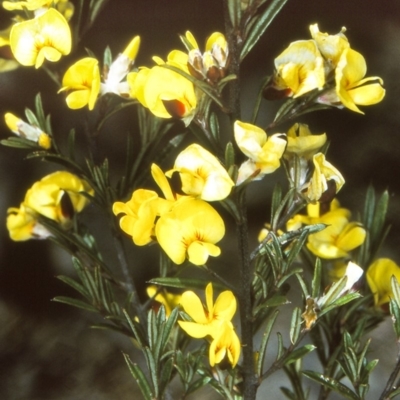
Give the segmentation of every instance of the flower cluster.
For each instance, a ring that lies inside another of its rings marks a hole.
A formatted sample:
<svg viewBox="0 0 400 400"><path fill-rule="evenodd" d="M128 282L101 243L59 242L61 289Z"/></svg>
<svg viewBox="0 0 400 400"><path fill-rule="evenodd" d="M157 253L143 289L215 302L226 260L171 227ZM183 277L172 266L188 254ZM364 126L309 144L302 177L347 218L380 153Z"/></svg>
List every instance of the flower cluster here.
<svg viewBox="0 0 400 400"><path fill-rule="evenodd" d="M234 329L231 321L236 311L237 305L236 299L231 291L223 291L213 303L213 290L212 283L208 283L205 290L206 302L206 306L203 305L199 297L193 291L187 291L183 293L180 301L181 306L193 321L178 321L181 328L189 335L195 338L200 338L211 337L211 342L209 352L210 365L213 366L220 363L226 359L234 367L239 360L241 348L240 341Z"/></svg>
<svg viewBox="0 0 400 400"><path fill-rule="evenodd" d="M264 91L265 97L270 99L288 97L298 97L315 90L322 91L318 98L318 102L339 107L345 107L353 111L363 113L356 105L371 105L380 102L385 96L382 79L378 77L365 78L366 72L366 63L364 57L359 53L351 48L347 38L344 34L345 28L335 35L330 35L320 32L317 24L310 25L311 40L302 40L294 42L275 59L275 73L269 85Z"/></svg>
<svg viewBox="0 0 400 400"><path fill-rule="evenodd" d="M7 226L11 239L15 241L22 241L34 238L39 239L44 239L51 235L44 226L39 222L39 217L46 217L56 222L66 229L70 227L74 214L83 210L90 200L81 193L95 194L87 182L68 172L60 171L46 176L32 186L27 192L24 200L19 208L8 208Z"/></svg>
<svg viewBox="0 0 400 400"><path fill-rule="evenodd" d="M349 257L349 252L360 246L364 242L366 235L366 231L360 223L350 221L351 214L349 210L341 207L337 201L333 201L330 206L330 211L324 212L321 208L321 203L307 205L307 215L295 215L288 223L288 229L298 229L304 224L306 225L319 223L327 225L322 231L309 235L308 239L307 248L316 256L327 260Z"/></svg>
<svg viewBox="0 0 400 400"><path fill-rule="evenodd" d="M225 233L225 226L223 220L218 213L207 201L213 201L222 200L228 196L234 184L227 172L213 155L197 144L192 144L180 153L177 158L173 169L164 174L156 164L152 165L151 172L154 179L163 194L164 198L159 197L155 191L144 189L135 190L127 203L117 202L113 204L113 211L115 215L124 214L120 220L121 229L130 235L135 244L141 246L156 240L174 263L181 264L187 259L195 265L202 265L206 263L209 256L216 256L220 255L220 249L215 244L221 240ZM185 195L174 193L167 178L177 173L182 184L181 190Z"/></svg>

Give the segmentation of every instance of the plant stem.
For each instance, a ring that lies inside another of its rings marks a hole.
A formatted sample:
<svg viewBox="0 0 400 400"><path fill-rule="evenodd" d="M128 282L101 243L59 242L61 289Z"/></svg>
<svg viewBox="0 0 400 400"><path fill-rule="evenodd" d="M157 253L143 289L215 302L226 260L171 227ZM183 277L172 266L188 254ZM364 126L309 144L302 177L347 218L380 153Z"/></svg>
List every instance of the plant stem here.
<svg viewBox="0 0 400 400"><path fill-rule="evenodd" d="M395 367L390 376L386 384L385 388L380 397L379 400L385 400L389 399L388 395L395 389L394 384L396 378L400 372L400 347L397 355L397 359Z"/></svg>
<svg viewBox="0 0 400 400"><path fill-rule="evenodd" d="M132 295L132 303L136 313L143 327L147 327L147 316L142 306L133 280L130 273L127 261L125 250L122 241L121 235L115 230L113 233L114 243L118 258L120 264L124 279L127 289Z"/></svg>
<svg viewBox="0 0 400 400"><path fill-rule="evenodd" d="M252 289L251 285L252 279L248 241L248 226L246 204L244 193L243 196L239 199L238 204L241 216L241 220L237 222L238 247L240 252L240 274L241 290L239 296L241 329L243 356L243 396L244 400L252 400L256 398L257 384L257 380L254 367L255 369L253 346L253 332L252 309Z"/></svg>

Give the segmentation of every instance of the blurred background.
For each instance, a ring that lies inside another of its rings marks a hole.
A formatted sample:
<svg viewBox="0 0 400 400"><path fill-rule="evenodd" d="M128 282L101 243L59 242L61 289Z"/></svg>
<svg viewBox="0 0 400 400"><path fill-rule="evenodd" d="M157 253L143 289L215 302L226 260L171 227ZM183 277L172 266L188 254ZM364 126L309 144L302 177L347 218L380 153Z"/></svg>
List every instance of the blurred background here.
<svg viewBox="0 0 400 400"><path fill-rule="evenodd" d="M95 317L49 300L57 295L73 295L66 286L54 277L60 274L73 274L69 257L49 242L35 241L17 243L10 241L5 225L7 207L18 207L28 187L43 176L54 170L54 166L30 160L24 160L24 153L15 149L0 147L0 399L15 400L140 399L140 395L134 395L136 386L123 361L121 351L133 351L129 340L113 333L87 329L89 325L98 321ZM327 0L290 0L242 65L242 88L243 120L249 121L261 79L273 71L273 59L293 41L310 38L309 25L317 22L322 32L337 33L345 25L351 46L365 56L368 68L367 76L378 76L383 78L387 91L385 99L378 105L363 108L365 116L346 110L328 110L300 117L299 122L308 123L313 133L326 132L330 140L329 159L344 175L346 182L339 196L342 206L361 212L367 187L372 184L379 194L387 188L390 194L389 220L392 230L380 256L391 257L400 265L400 106L400 2L396 0L353 0L342 2ZM171 49L182 48L178 35L189 29L201 44L213 31L223 31L222 0L111 0L92 28L84 37L77 52L62 60L59 65L61 72L83 55L86 46L101 60L105 47L109 45L114 55L123 50L133 36L140 35L142 42L136 65L152 65L151 56L156 55L164 58ZM42 93L45 112L52 115L53 130L62 143L72 125L80 136L88 114L85 110L72 112L66 108L63 95L56 95L57 88L43 71L22 67L14 71L0 74L0 116L9 111L23 117L25 107L34 108L34 95ZM101 150L110 157L111 168L115 162L116 172L126 133L134 122L133 110L129 110L110 120L101 133ZM257 233L268 217L270 189L280 176L278 172L251 186L250 191L251 207L249 211L252 239L251 248L255 246ZM394 365L395 337L384 322L376 335L370 354L370 358L381 358L378 374L373 383L369 399L375 399L385 383L379 374ZM144 256L146 268L132 271L141 283L140 291L144 295L144 284L158 269L149 249L131 250ZM264 126L271 121L279 104L263 101L259 125ZM0 30L9 25L10 13L0 10ZM86 217L94 226L102 218L89 208ZM11 135L0 117L0 139ZM205 390L199 398L220 398L214 392ZM106 238L99 237L102 246L112 253ZM267 390L270 399L284 398L278 393ZM227 261L222 270L229 272L232 268ZM224 244L235 247L227 238Z"/></svg>

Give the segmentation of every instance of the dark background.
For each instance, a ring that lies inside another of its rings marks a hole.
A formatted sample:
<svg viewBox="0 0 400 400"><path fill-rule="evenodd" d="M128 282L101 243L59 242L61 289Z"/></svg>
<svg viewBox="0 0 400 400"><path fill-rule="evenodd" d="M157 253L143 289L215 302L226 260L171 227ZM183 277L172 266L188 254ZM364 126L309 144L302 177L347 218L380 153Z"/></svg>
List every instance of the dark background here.
<svg viewBox="0 0 400 400"><path fill-rule="evenodd" d="M53 296L72 294L53 276L72 273L69 258L49 243L36 241L17 243L10 241L4 225L7 207L20 205L27 187L53 169L42 163L25 160L18 150L1 147L0 155L0 399L129 399L135 386L123 362L120 351L130 349L129 342L116 335L86 329L96 318L49 301ZM368 68L367 76L380 76L384 80L387 91L385 99L378 105L363 108L364 116L345 110L329 110L304 116L299 120L308 124L314 133L326 132L330 140L329 159L344 175L346 183L339 195L342 205L355 211L361 211L367 186L371 184L380 192L388 188L390 195L389 220L393 227L381 256L393 257L400 265L400 178L400 111L399 106L400 84L400 2L396 0L352 0L340 2L331 0L290 0L242 65L242 91L243 120L249 120L260 80L272 71L274 58L292 41L310 38L308 26L317 22L322 32L336 33L345 25L351 46L365 56ZM122 50L133 36L139 34L143 42L135 65L152 65L151 55L166 56L171 49L182 48L178 35L190 29L200 44L215 30L223 31L222 2L214 0L111 0L93 27L83 39L79 51L62 60L60 64L61 71L84 54L83 47L90 48L101 61L104 48L109 45L114 55ZM63 95L56 95L56 86L47 79L44 72L33 68L21 68L0 76L0 114L9 111L22 116L25 107L34 108L33 99L38 91L43 93L45 111L52 114L53 127L62 141L72 124L80 132L87 112L66 110ZM267 176L263 182L254 184L250 192L251 208L249 212L254 244L256 233L268 216L269 193L276 178ZM134 119L128 112L110 121L102 134L101 143L107 151L111 149L110 160L117 164L125 133ZM278 104L263 102L259 123L262 127L272 120ZM2 28L8 24L9 14L0 10ZM10 134L0 120L1 138L5 138ZM135 271L141 282L151 276ZM202 398L217 398L207 391ZM87 218L99 218L89 210ZM395 347L393 335L389 335L391 343Z"/></svg>

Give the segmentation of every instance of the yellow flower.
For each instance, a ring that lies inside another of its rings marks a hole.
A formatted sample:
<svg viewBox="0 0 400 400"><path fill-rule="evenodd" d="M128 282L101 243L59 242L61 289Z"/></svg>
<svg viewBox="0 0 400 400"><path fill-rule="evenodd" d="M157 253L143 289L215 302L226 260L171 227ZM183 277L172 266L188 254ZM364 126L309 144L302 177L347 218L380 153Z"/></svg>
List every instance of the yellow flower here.
<svg viewBox="0 0 400 400"><path fill-rule="evenodd" d="M44 239L51 236L50 232L42 225L38 222L37 218L38 216L36 212L30 209L23 204L21 204L20 208L9 208L7 211L7 221L6 225L9 232L10 238L15 241L25 241L31 239Z"/></svg>
<svg viewBox="0 0 400 400"><path fill-rule="evenodd" d="M175 308L180 304L182 295L178 294L168 293L165 289L161 289L154 285L149 285L146 290L147 294L150 298L154 298L155 301L163 305L164 305L165 309L166 315L169 316L174 308Z"/></svg>
<svg viewBox="0 0 400 400"><path fill-rule="evenodd" d="M353 222L349 222L349 214L348 210L340 208L327 213L320 217L318 222L328 225L327 227L321 231L310 235L308 239L307 247L312 253L321 258L326 259L334 259L348 256L350 251L358 247L364 242L366 235L366 231L359 223Z"/></svg>
<svg viewBox="0 0 400 400"><path fill-rule="evenodd" d="M227 358L230 363L234 368L239 361L241 350L241 344L239 339L236 333L233 328L231 323L224 321L220 326L217 333L214 338L210 345L209 352L209 358L211 367L223 361Z"/></svg>
<svg viewBox="0 0 400 400"><path fill-rule="evenodd" d="M35 68L39 68L43 63L45 59L54 62L58 61L62 55L66 55L70 53L71 49L71 33L67 20L56 10L52 8L33 19L17 23L12 27L10 35L10 46L16 60L21 64L27 66L35 65Z"/></svg>
<svg viewBox="0 0 400 400"><path fill-rule="evenodd" d="M194 85L187 79L178 73L161 66L165 64L162 60L155 58L159 65L150 69L146 68L142 68L137 72L128 73L127 80L130 87L130 96L137 99L143 106L147 108L156 116L162 118L181 118L187 127L195 115L197 100ZM166 65L171 65L181 69L185 72L189 73L187 66L187 56L184 52L174 51L169 54Z"/></svg>
<svg viewBox="0 0 400 400"><path fill-rule="evenodd" d="M27 191L24 202L25 206L44 216L57 222L66 227L68 227L72 218L74 213L82 211L89 201L81 192L85 192L89 194L93 195L93 191L89 185L78 177L68 172L59 171L46 176L36 183Z"/></svg>
<svg viewBox="0 0 400 400"><path fill-rule="evenodd" d="M394 276L400 283L400 268L395 262L390 259L386 258L380 258L373 262L367 271L366 276L368 284L374 296L375 305L380 306L386 303L388 303L393 296L391 285L391 277Z"/></svg>
<svg viewBox="0 0 400 400"><path fill-rule="evenodd" d="M221 249L214 244L221 240L225 233L224 221L212 206L202 200L189 197L182 197L174 203L170 211L162 215L157 222L155 231L158 242L163 249L175 264L182 264L187 257L190 262L196 265L204 265L207 261L209 256L215 257L220 255Z"/></svg>
<svg viewBox="0 0 400 400"><path fill-rule="evenodd" d="M203 305L199 297L193 291L187 291L182 294L181 301L181 305L186 313L192 318L193 322L185 321L177 321L181 328L190 336L197 338L202 338L209 336L213 339L210 346L209 353L210 365L212 366L223 361L226 356L233 367L237 364L240 356L241 347L240 342L233 328L231 321L236 311L237 305L236 299L231 291L225 291L219 294L214 304L213 299L213 290L212 283L209 283L205 289L206 299L206 306Z"/></svg>
<svg viewBox="0 0 400 400"><path fill-rule="evenodd" d="M331 164L325 160L325 157L323 153L319 153L313 156L314 171L309 183L306 194L310 202L314 202L320 200L325 192L329 197L333 197L341 188L345 182L343 177L339 171ZM329 193L331 189L330 182L333 182L334 187L333 193Z"/></svg>
<svg viewBox="0 0 400 400"><path fill-rule="evenodd" d="M226 171L216 157L201 146L197 144L192 144L180 153L176 159L173 169L165 174L171 178L174 172L178 172L182 183L182 190L185 194L200 198L206 201L213 201L222 200L229 195L234 184Z"/></svg>
<svg viewBox="0 0 400 400"><path fill-rule="evenodd" d="M66 101L69 108L74 109L78 109L88 105L89 110L93 110L98 95L100 91L100 73L97 60L89 56L78 61L69 68L65 74L62 81L62 89L58 92L65 91L71 92L66 96Z"/></svg>
<svg viewBox="0 0 400 400"><path fill-rule="evenodd" d="M225 76L229 60L229 51L227 42L224 35L219 32L214 32L208 39L206 43L206 49L204 53L201 52L197 43L190 31L186 31L186 39L191 47L188 57L188 65L190 73L199 79L204 79L211 83L216 83Z"/></svg>
<svg viewBox="0 0 400 400"><path fill-rule="evenodd" d="M331 215L343 216L349 219L351 215L350 211L344 208L341 208L338 199L333 199L328 205L325 203L321 204L320 202L312 203L307 203L307 215L297 214L287 222L287 226L286 227L288 231L291 231L299 229L304 225L317 224L321 222L321 217L328 212L335 212Z"/></svg>
<svg viewBox="0 0 400 400"><path fill-rule="evenodd" d="M339 62L335 71L336 93L340 102L346 107L356 112L363 113L356 105L370 105L378 103L385 97L385 91L382 86L384 81L378 77L374 77L364 78L367 69L365 59L361 54L349 48L342 52Z"/></svg>
<svg viewBox="0 0 400 400"><path fill-rule="evenodd" d="M126 203L120 202L115 202L113 205L113 213L116 215L125 214L120 220L120 226L123 231L131 236L134 243L139 246L145 245L151 242L155 236L154 230L156 218L167 211L171 208L171 203L164 199L158 197L157 193L151 190L139 189L134 191L130 200Z"/></svg>
<svg viewBox="0 0 400 400"><path fill-rule="evenodd" d="M274 87L279 90L290 89L289 96L298 97L315 89L322 89L325 83L324 61L314 40L303 40L291 43L288 48L281 53L275 60L275 65L276 71L274 79Z"/></svg>
<svg viewBox="0 0 400 400"><path fill-rule="evenodd" d="M312 38L314 39L322 56L324 57L325 61L325 71L326 75L334 69L337 65L342 54L345 49L349 48L349 43L344 33L347 29L343 26L341 30L337 35L329 35L329 34L320 32L319 29L318 24L313 24L315 25L310 25L310 30Z"/></svg>
<svg viewBox="0 0 400 400"><path fill-rule="evenodd" d="M51 139L49 135L45 133L39 128L35 126L29 124L17 117L11 113L5 113L5 120L6 124L10 130L14 133L19 136L38 143L39 146L45 149L49 149L51 146Z"/></svg>
<svg viewBox="0 0 400 400"><path fill-rule="evenodd" d="M187 291L182 294L180 303L185 312L192 318L193 322L185 321L178 321L181 328L190 336L197 338L202 338L208 335L212 337L217 336L220 325L224 321L230 322L236 312L237 306L236 298L231 291L225 291L219 294L215 302L213 300L213 287L211 282L206 287L205 291L206 303L205 307L199 297L192 291Z"/></svg>
<svg viewBox="0 0 400 400"><path fill-rule="evenodd" d="M258 170L259 170L258 176L252 179L259 180L265 175L274 172L280 165L280 160L285 150L287 142L284 134L275 134L268 137L265 131L254 125L240 121L236 121L234 125L234 133L236 142L241 151L250 159L240 166L237 184L241 183Z"/></svg>
<svg viewBox="0 0 400 400"><path fill-rule="evenodd" d="M135 36L130 42L123 52L124 53L119 54L115 61L112 62L106 75L104 81L101 85L101 94L110 93L115 93L115 94L128 97L130 91L128 82L123 80L127 75L133 65L139 49L140 43L140 36Z"/></svg>
<svg viewBox="0 0 400 400"><path fill-rule="evenodd" d="M327 138L325 133L318 135L312 135L312 134L307 124L296 123L288 130L287 135L287 146L284 154L285 158L290 158L294 154L295 154L306 159L310 159L326 142Z"/></svg>

